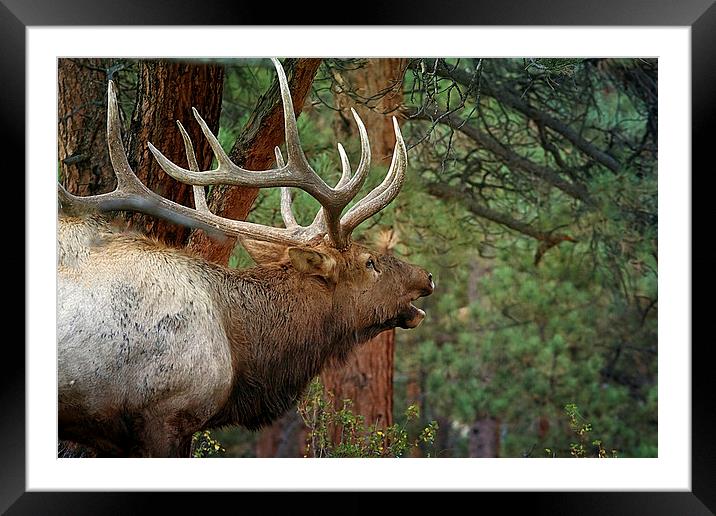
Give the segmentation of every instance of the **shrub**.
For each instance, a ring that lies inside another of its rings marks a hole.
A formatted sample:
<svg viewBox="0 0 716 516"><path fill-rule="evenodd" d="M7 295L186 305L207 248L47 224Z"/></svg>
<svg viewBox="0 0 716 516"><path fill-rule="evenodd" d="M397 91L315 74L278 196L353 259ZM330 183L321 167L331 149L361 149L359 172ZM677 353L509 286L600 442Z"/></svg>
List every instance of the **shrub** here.
<svg viewBox="0 0 716 516"><path fill-rule="evenodd" d="M214 438L208 430L197 432L192 436L191 453L191 457L196 458L202 458L215 457L225 453L225 450L219 441Z"/></svg>

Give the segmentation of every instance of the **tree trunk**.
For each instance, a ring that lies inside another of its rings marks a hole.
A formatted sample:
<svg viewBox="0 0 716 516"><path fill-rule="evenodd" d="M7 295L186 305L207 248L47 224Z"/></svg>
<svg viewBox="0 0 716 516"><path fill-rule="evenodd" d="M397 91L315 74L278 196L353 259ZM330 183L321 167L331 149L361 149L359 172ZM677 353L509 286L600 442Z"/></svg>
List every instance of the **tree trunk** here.
<svg viewBox="0 0 716 516"><path fill-rule="evenodd" d="M350 107L355 107L369 131L374 165L389 166L395 144L391 115L397 115L402 101L402 77L408 62L404 59L369 59L364 67L351 72L333 72L337 90L335 94L336 105L340 110L339 130L352 131L351 138L355 136L355 123L345 125L344 121L351 119ZM383 427L393 424L393 366L395 330L389 330L382 333L356 350L343 367L327 368L322 375L322 381L326 390L333 393L339 409L342 399L351 398L354 413L363 415L367 424L376 424ZM356 99L363 99L365 104L356 106Z"/></svg>
<svg viewBox="0 0 716 516"><path fill-rule="evenodd" d="M58 159L60 163L62 184L72 194L83 196L105 193L114 189L116 182L109 158L106 140L106 102L107 82L113 68L113 59L71 59L63 58L58 60Z"/></svg>
<svg viewBox="0 0 716 516"><path fill-rule="evenodd" d="M354 108L363 120L369 133L373 161L373 165L389 166L395 144L395 135L391 117L396 116L400 122L402 110L403 90L402 85L404 73L408 63L407 59L399 58L390 58L386 59L366 59L363 67L349 71L333 70L335 107L339 109L335 124L337 140L349 141L358 135L355 123L350 108Z"/></svg>
<svg viewBox="0 0 716 516"><path fill-rule="evenodd" d="M468 439L468 449L469 457L490 458L498 457L500 444L499 420L491 417L482 417L475 421L470 428Z"/></svg>
<svg viewBox="0 0 716 516"><path fill-rule="evenodd" d="M366 425L389 426L393 423L392 411L393 407L393 375L395 330L387 330L360 347L343 367L332 367L325 370L321 376L325 389L334 394L337 408L341 408L343 399L349 399L353 401L352 409L353 413L364 416Z"/></svg>
<svg viewBox="0 0 716 516"><path fill-rule="evenodd" d="M252 170L262 170L275 166L274 147L281 145L284 141L283 108L281 103L277 78L266 94L261 97L248 122L229 154L232 160L239 166ZM237 220L245 220L258 194L258 189L220 185L213 188L208 200L209 207L214 214ZM283 64L288 80L296 115L300 115L321 61L320 59L287 59ZM236 244L236 238L227 238L218 243L201 231L192 233L188 246L191 250L210 261L226 265Z"/></svg>
<svg viewBox="0 0 716 516"><path fill-rule="evenodd" d="M306 447L306 428L302 421L300 416L296 410L289 410L285 415L263 430L260 435L255 447L256 458L288 458L303 457Z"/></svg>
<svg viewBox="0 0 716 516"><path fill-rule="evenodd" d="M223 65L186 63L172 60L150 60L140 62L136 104L130 127L127 149L129 163L141 181L150 189L167 198L184 205L193 206L191 187L175 180L166 174L157 163L149 150L147 142L151 143L172 161L188 168L183 140L174 121L179 120L192 138L199 166L203 171L210 168L213 157L209 144L191 113L194 106L215 134L218 130L223 88L224 70ZM127 215L132 225L172 246L181 247L186 243L191 230L163 220L137 213Z"/></svg>
<svg viewBox="0 0 716 516"><path fill-rule="evenodd" d="M438 416L435 418L438 425L438 431L435 440L434 448L436 457L454 457L455 455L454 433L451 424L451 419L446 416Z"/></svg>
<svg viewBox="0 0 716 516"><path fill-rule="evenodd" d="M488 414L478 413L475 420L471 426L468 437L468 457L493 458L499 456L500 440L500 423L498 419ZM483 264L481 259L475 259L472 263L467 285L467 296L471 307L480 302L479 283L480 279L489 272L491 266ZM471 319L466 322L466 327L475 333L479 327L475 320ZM487 371L482 374L486 388L489 384L492 376L491 372ZM487 361L480 360L481 364Z"/></svg>

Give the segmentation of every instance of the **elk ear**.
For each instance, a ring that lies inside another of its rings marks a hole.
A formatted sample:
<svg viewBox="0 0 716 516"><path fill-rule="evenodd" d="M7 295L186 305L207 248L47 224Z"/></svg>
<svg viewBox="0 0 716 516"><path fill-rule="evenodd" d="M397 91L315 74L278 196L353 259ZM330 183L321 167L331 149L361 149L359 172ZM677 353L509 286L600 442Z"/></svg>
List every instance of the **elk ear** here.
<svg viewBox="0 0 716 516"><path fill-rule="evenodd" d="M288 245L239 237L240 242L254 261L258 264L266 264L282 261L286 260Z"/></svg>
<svg viewBox="0 0 716 516"><path fill-rule="evenodd" d="M321 276L327 279L334 279L336 268L336 260L328 254L317 250L299 247L292 247L288 249L288 255L291 262L296 269L304 274Z"/></svg>

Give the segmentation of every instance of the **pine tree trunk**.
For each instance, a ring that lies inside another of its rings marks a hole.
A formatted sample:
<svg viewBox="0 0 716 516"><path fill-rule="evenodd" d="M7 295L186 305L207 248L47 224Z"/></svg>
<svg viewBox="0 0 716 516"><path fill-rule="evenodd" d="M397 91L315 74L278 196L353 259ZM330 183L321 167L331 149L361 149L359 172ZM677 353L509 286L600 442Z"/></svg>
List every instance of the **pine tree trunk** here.
<svg viewBox="0 0 716 516"><path fill-rule="evenodd" d="M438 431L436 436L434 448L436 457L453 457L455 445L454 442L455 439L454 432L451 425L451 418L444 416L436 416L435 419L438 425Z"/></svg>
<svg viewBox="0 0 716 516"><path fill-rule="evenodd" d="M113 59L71 59L63 58L58 60L58 157L60 164L62 185L72 194L84 196L105 193L114 189L116 181L110 162L106 141L106 96L108 76L112 69Z"/></svg>
<svg viewBox="0 0 716 516"><path fill-rule="evenodd" d="M288 458L303 457L306 449L306 428L300 416L296 410L289 410L286 414L275 422L270 426L262 430L255 446L256 458Z"/></svg>
<svg viewBox="0 0 716 516"><path fill-rule="evenodd" d="M470 429L468 437L468 457L491 458L498 457L500 448L500 420L489 414L478 413ZM471 306L480 302L479 281L489 271L490 267L485 265L479 260L474 259L467 284L467 296ZM474 332L478 329L474 320L467 320L466 328L470 329ZM491 373L483 374L485 385L490 383Z"/></svg>
<svg viewBox="0 0 716 516"><path fill-rule="evenodd" d="M199 166L203 171L210 168L213 157L210 147L193 116L191 107L195 107L215 135L218 130L223 88L224 70L222 65L189 63L171 60L140 61L136 104L130 127L127 145L129 162L139 179L149 188L164 197L184 205L194 206L190 186L179 182L167 175L157 163L149 150L147 142L151 143L172 161L188 168L183 140L175 122L179 120L192 138ZM157 218L135 213L127 216L133 226L141 229L144 233L158 238L167 244L177 247L183 246L189 238L190 230Z"/></svg>
<svg viewBox="0 0 716 516"><path fill-rule="evenodd" d="M389 166L395 144L395 137L391 117L398 114L402 99L402 78L407 63L406 59L369 59L363 67L353 71L333 74L338 88L335 95L336 106L340 109L339 129L355 131L355 123L346 124L345 120L351 120L350 107L355 107L368 129L374 165ZM354 413L363 415L367 425L376 424L385 428L393 423L393 366L395 330L389 330L382 333L367 343L359 347L343 367L326 369L321 376L325 389L333 393L339 409L342 399L351 398ZM363 105L357 105L349 93L363 99L370 99ZM355 134L346 136L346 141Z"/></svg>
<svg viewBox="0 0 716 516"><path fill-rule="evenodd" d="M494 458L499 456L500 439L499 426L499 420L491 417L481 417L471 425L468 440L468 449L469 457L474 458Z"/></svg>

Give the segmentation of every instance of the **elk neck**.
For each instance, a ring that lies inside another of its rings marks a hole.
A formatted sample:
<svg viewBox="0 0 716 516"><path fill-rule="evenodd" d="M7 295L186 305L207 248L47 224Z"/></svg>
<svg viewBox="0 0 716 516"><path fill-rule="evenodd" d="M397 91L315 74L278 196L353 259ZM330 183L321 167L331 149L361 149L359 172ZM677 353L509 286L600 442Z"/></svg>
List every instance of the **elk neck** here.
<svg viewBox="0 0 716 516"><path fill-rule="evenodd" d="M318 278L298 273L287 265L273 264L241 270L230 270L222 304L225 311L226 331L231 349L232 365L234 372L232 391L225 406L209 423L209 427L239 424L254 429L271 423L296 403L308 384L329 360L343 361L355 344L371 337L356 330L356 324L335 294L335 287Z"/></svg>

